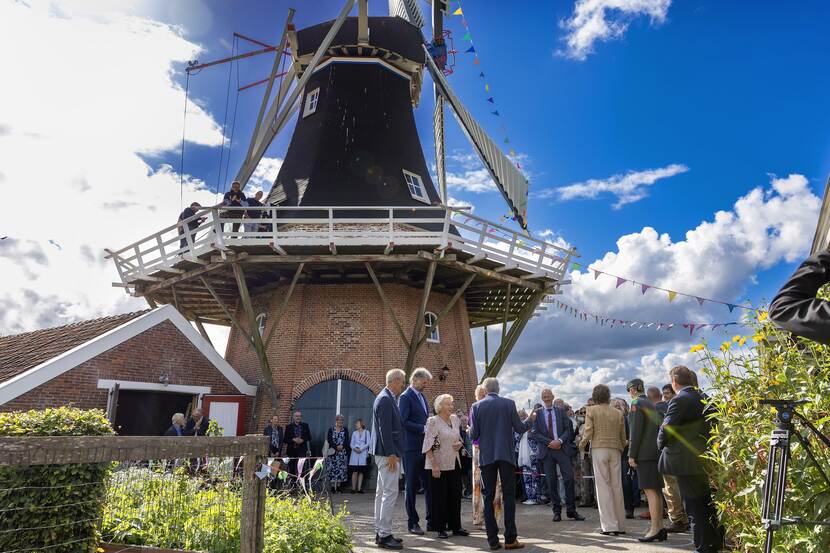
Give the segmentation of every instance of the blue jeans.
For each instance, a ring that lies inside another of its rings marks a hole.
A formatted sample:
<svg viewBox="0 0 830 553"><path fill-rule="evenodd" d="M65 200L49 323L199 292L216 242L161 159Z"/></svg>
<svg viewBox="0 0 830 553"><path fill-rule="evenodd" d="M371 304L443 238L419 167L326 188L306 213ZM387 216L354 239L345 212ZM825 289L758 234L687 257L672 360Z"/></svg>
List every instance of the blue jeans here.
<svg viewBox="0 0 830 553"><path fill-rule="evenodd" d="M418 490L423 488L425 497L427 526L431 526L431 496L429 485L430 472L424 469L425 459L425 455L417 451L408 451L404 453L403 461L405 476L405 503L408 520L407 527L409 529L419 524L419 516L417 512L416 505L417 494Z"/></svg>

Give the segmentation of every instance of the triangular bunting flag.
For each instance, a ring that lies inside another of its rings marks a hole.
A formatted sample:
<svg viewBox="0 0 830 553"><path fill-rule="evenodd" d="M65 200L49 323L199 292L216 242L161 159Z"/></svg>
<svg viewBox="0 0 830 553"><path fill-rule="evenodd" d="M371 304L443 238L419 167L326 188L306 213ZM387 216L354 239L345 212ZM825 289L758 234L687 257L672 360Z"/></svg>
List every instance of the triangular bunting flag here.
<svg viewBox="0 0 830 553"><path fill-rule="evenodd" d="M572 270L579 270L582 266L580 263L572 263Z"/></svg>
<svg viewBox="0 0 830 553"><path fill-rule="evenodd" d="M485 84L485 91L489 92L490 89L489 84Z"/></svg>
<svg viewBox="0 0 830 553"><path fill-rule="evenodd" d="M656 330L660 331L663 325L663 323L658 323L656 329Z"/></svg>
<svg viewBox="0 0 830 553"><path fill-rule="evenodd" d="M515 157L516 155L516 153L514 149L510 149L509 154L510 156Z"/></svg>
<svg viewBox="0 0 830 553"><path fill-rule="evenodd" d="M670 330L675 326L674 323L671 323L666 325L666 330Z"/></svg>
<svg viewBox="0 0 830 553"><path fill-rule="evenodd" d="M695 298L699 304L699 305L703 305L705 299L700 297L695 297Z"/></svg>
<svg viewBox="0 0 830 553"><path fill-rule="evenodd" d="M489 97L487 100L488 102L493 103L494 103L494 99L493 97Z"/></svg>
<svg viewBox="0 0 830 553"><path fill-rule="evenodd" d="M453 14L454 15L463 15L463 12L461 7L460 7L454 11Z"/></svg>
<svg viewBox="0 0 830 553"><path fill-rule="evenodd" d="M689 325L690 335L692 335L694 333L696 324L691 324Z"/></svg>
<svg viewBox="0 0 830 553"><path fill-rule="evenodd" d="M491 113L496 116L499 116L499 114L498 110L494 110L496 111L492 111Z"/></svg>
<svg viewBox="0 0 830 553"><path fill-rule="evenodd" d="M480 78L485 78L485 76L484 72L480 72Z"/></svg>
<svg viewBox="0 0 830 553"><path fill-rule="evenodd" d="M621 277L617 277L616 280L616 288L619 288L623 283L627 282L627 280Z"/></svg>
<svg viewBox="0 0 830 553"><path fill-rule="evenodd" d="M601 273L600 271L593 269L594 274L594 278L596 281Z"/></svg>
<svg viewBox="0 0 830 553"><path fill-rule="evenodd" d="M468 28L468 24L465 18L462 18L462 23L466 30Z"/></svg>
<svg viewBox="0 0 830 553"><path fill-rule="evenodd" d="M642 284L641 286L642 294L644 295L646 292L651 286L647 284Z"/></svg>
<svg viewBox="0 0 830 553"><path fill-rule="evenodd" d="M677 295L677 292L673 291L668 291L668 294L669 302L673 302Z"/></svg>
<svg viewBox="0 0 830 553"><path fill-rule="evenodd" d="M505 137L504 142L505 144L509 144L510 142L508 137Z"/></svg>
<svg viewBox="0 0 830 553"><path fill-rule="evenodd" d="M685 323L681 325L683 328L689 328L689 324Z"/></svg>
<svg viewBox="0 0 830 553"><path fill-rule="evenodd" d="M727 304L728 308L731 314L731 312L738 306L731 304Z"/></svg>
<svg viewBox="0 0 830 553"><path fill-rule="evenodd" d="M472 41L472 39L470 34L468 31L462 38L462 40Z"/></svg>
<svg viewBox="0 0 830 553"><path fill-rule="evenodd" d="M709 324L701 324L697 326L698 330L700 330L704 329Z"/></svg>
<svg viewBox="0 0 830 553"><path fill-rule="evenodd" d="M474 65L479 65L480 63L480 61L478 57L477 56L474 60Z"/></svg>
<svg viewBox="0 0 830 553"><path fill-rule="evenodd" d="M475 49L474 46L472 46L466 50L465 53L475 53Z"/></svg>

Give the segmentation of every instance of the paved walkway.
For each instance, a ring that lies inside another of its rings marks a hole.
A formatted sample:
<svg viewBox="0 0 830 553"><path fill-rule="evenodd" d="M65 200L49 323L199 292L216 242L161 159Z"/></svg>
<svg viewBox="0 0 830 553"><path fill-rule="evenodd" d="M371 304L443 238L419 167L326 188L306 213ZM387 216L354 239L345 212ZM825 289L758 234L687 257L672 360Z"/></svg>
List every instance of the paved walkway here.
<svg viewBox="0 0 830 553"><path fill-rule="evenodd" d="M636 538L644 534L648 526L647 521L627 520L628 535L608 538L599 534L598 513L596 509L583 508L579 511L588 519L584 522L564 521L556 524L551 521L552 514L548 506L527 506L519 504L517 508L517 523L520 540L528 545L523 551L530 553L550 552L565 553L633 552L652 553L675 553L683 551L693 551L691 534L670 534L667 542L646 544L638 542ZM431 552L458 552L489 551L484 531L473 527L471 521L471 501L462 501L462 521L466 528L471 531L471 536L464 538L451 536L449 540L437 540L432 533L419 537L407 534L405 527L406 516L401 493L398 499L395 535L404 539L404 551ZM333 496L332 500L336 508L343 503L350 513L349 521L353 528L356 553L366 553L379 551L374 545L373 512L374 493L360 495L345 494ZM418 496L419 513L423 514L423 496Z"/></svg>

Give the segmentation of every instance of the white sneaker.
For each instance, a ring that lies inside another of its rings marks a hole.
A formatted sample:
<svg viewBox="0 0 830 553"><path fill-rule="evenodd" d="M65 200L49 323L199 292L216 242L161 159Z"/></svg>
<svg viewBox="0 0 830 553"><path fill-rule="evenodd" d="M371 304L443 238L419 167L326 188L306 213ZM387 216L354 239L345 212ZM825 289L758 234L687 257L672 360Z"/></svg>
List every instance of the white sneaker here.
<svg viewBox="0 0 830 553"><path fill-rule="evenodd" d="M527 500L522 503L525 505L536 505L537 503L536 501L532 500Z"/></svg>

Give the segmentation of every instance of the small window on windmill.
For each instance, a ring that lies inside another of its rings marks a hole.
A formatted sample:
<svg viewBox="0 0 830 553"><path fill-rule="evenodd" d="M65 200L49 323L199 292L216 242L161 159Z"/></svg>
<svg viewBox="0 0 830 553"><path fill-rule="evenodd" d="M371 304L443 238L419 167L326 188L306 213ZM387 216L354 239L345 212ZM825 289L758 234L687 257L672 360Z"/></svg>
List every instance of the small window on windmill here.
<svg viewBox="0 0 830 553"><path fill-rule="evenodd" d="M438 328L436 324L437 320L437 316L431 312L426 312L424 316L424 322L426 329L427 333L428 331L427 342L438 343L440 342L440 337ZM433 329L430 332L430 327Z"/></svg>
<svg viewBox="0 0 830 553"><path fill-rule="evenodd" d="M319 98L320 89L319 87L306 94L306 97L303 115L304 118L311 114L315 113Z"/></svg>
<svg viewBox="0 0 830 553"><path fill-rule="evenodd" d="M264 335L267 319L267 312L263 312L258 314L256 318L259 333L262 338Z"/></svg>
<svg viewBox="0 0 830 553"><path fill-rule="evenodd" d="M411 197L423 203L429 204L430 202L423 182L420 176L405 170L402 171Z"/></svg>

